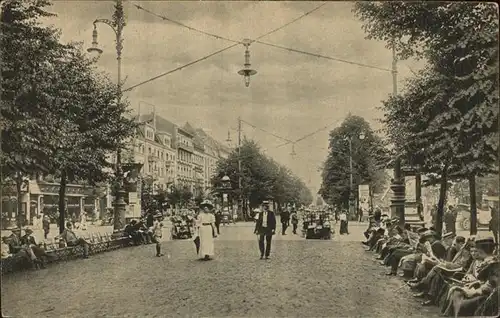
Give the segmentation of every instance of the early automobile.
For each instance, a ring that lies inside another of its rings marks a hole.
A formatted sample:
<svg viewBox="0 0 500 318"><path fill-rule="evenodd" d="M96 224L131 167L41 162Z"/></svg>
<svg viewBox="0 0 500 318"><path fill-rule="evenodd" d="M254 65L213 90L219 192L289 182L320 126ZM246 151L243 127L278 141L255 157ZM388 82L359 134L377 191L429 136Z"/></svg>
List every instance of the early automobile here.
<svg viewBox="0 0 500 318"><path fill-rule="evenodd" d="M332 234L334 234L334 230L331 224L331 213L323 210L306 210L303 216L303 225L302 230L303 236L307 239L321 239L328 240L332 238Z"/></svg>
<svg viewBox="0 0 500 318"><path fill-rule="evenodd" d="M466 204L459 204L456 206L457 212L457 217L456 222L459 228L463 230L470 230L470 214L471 216L470 210L470 206ZM477 207L477 227L489 227L489 223L491 219L491 213L490 209L486 206L482 207Z"/></svg>

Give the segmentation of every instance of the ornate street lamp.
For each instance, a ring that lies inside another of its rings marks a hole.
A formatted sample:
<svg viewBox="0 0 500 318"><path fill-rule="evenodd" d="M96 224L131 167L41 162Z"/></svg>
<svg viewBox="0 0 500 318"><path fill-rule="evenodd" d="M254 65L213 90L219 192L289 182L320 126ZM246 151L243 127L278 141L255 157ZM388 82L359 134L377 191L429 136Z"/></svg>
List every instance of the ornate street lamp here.
<svg viewBox="0 0 500 318"><path fill-rule="evenodd" d="M250 56L249 47L252 42L252 41L248 39L244 39L242 42L245 47L245 60L244 69L238 71L238 75L244 76L245 87L249 87L250 83L250 76L257 74L257 71L250 68L251 67L250 60Z"/></svg>
<svg viewBox="0 0 500 318"><path fill-rule="evenodd" d="M121 87L121 57L123 46L122 32L125 25L126 25L124 16L122 0L116 0L115 11L112 17L112 20L106 19L97 19L93 22L94 26L92 47L87 50L90 54L96 54L100 55L103 51L98 47L97 34L97 23L103 23L111 27L111 28L115 33L116 37L117 71L117 103L119 104L121 101L122 92ZM123 170L121 166L121 151L118 149L116 159L116 166L115 173L118 185L115 195L114 210L114 230L121 230L125 225L125 221L126 203L124 199L126 193L124 189L124 179Z"/></svg>
<svg viewBox="0 0 500 318"><path fill-rule="evenodd" d="M226 175L221 179L222 187L223 189L228 190L226 189L230 189L232 188L231 183L231 182L230 178Z"/></svg>

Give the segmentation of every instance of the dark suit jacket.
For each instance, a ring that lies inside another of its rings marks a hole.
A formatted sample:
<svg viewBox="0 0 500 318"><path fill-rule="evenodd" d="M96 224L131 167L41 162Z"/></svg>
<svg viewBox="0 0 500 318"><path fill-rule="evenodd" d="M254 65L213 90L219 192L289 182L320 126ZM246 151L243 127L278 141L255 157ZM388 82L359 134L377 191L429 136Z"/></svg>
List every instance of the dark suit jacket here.
<svg viewBox="0 0 500 318"><path fill-rule="evenodd" d="M281 222L284 223L288 223L290 219L290 213L287 211L283 211L280 216L281 216Z"/></svg>
<svg viewBox="0 0 500 318"><path fill-rule="evenodd" d="M260 212L258 218L256 222L255 232L258 234L271 234L271 231L276 230L276 218L274 212L270 211L267 211L267 227L263 229L262 223L263 225L263 212Z"/></svg>

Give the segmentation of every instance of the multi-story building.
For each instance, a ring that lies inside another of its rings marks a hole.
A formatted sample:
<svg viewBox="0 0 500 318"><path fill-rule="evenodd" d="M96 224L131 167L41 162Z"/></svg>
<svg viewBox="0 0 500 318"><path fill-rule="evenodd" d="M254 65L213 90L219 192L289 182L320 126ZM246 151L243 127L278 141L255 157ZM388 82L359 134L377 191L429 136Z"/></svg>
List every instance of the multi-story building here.
<svg viewBox="0 0 500 318"><path fill-rule="evenodd" d="M205 192L206 188L204 170L206 157L205 150L205 146L203 140L198 135L193 127L187 122L183 127L184 130L190 133L193 137L193 148L194 150L192 160L193 168L193 195L196 196L201 195Z"/></svg>
<svg viewBox="0 0 500 318"><path fill-rule="evenodd" d="M176 126L172 123L160 117L155 116L155 114L140 115L140 122L143 123L140 127L133 141L133 155L128 158L124 158L124 162L128 160L143 164L141 172L142 177L151 180L155 189L166 189L169 185L174 183L177 175L176 166L178 155L175 144L175 134Z"/></svg>
<svg viewBox="0 0 500 318"><path fill-rule="evenodd" d="M204 187L206 191L210 186L210 181L213 176L216 172L217 167L217 163L220 159L224 159L228 158L230 151L229 147L226 147L213 138L202 129L197 129L196 132L197 137L203 142L205 151L205 163L203 168L204 182Z"/></svg>

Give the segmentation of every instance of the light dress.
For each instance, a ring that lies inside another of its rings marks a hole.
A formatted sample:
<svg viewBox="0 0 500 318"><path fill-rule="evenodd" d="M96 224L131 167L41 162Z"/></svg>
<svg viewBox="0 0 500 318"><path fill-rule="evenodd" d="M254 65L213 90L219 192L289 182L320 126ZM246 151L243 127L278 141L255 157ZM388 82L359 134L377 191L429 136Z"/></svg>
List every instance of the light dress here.
<svg viewBox="0 0 500 318"><path fill-rule="evenodd" d="M214 243L213 232L211 224L215 224L215 216L212 214L203 212L198 215L197 220L197 226L199 229L200 247L198 255L200 258L204 258L207 254L209 257L214 256Z"/></svg>

